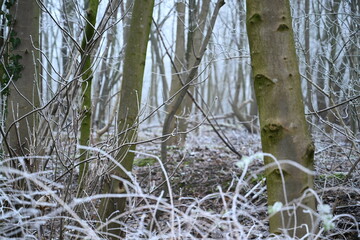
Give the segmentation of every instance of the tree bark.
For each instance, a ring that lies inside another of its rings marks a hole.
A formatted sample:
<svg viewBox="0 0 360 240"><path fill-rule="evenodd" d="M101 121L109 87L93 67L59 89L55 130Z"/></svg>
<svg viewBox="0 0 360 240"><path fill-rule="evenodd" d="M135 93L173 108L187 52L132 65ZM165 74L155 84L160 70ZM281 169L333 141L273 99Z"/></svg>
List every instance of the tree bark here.
<svg viewBox="0 0 360 240"><path fill-rule="evenodd" d="M117 161L128 171L132 170L134 157L134 153L128 150L135 150L135 145L130 144L137 139L137 131L138 115L140 106L147 45L149 38L150 29L154 4L154 0L135 0L133 8L128 38L129 40L126 46L123 73L123 79L121 88L120 105L118 116L118 128L121 133L119 144L121 148L116 157ZM108 221L110 217L115 217L124 211L126 202L126 198L105 198L101 203L99 214L103 221ZM111 193L120 194L126 192L124 184L122 181L113 178L105 182L103 192L104 194ZM117 236L123 235L119 225L115 222L108 223L108 232ZM118 176L124 179L128 179L128 175L117 166L113 166L108 174Z"/></svg>
<svg viewBox="0 0 360 240"><path fill-rule="evenodd" d="M37 119L35 113L31 113L39 104L39 92L41 88L38 76L39 71L36 62L39 58L38 50L33 48L39 48L39 17L40 12L36 1L20 0L12 2L7 2L10 13L6 18L8 19L9 35L7 52L4 57L5 61L4 71L2 77L1 83L6 82L8 88L3 92L7 94L7 111L6 126L8 135L6 140L7 152L11 157L24 157L24 165L18 159L14 159L11 163L13 168L26 172L37 172L39 161L33 161L34 159L27 159L27 156L35 154L37 142L36 136ZM10 239L24 239L26 230L20 224L18 229L13 229L13 232L3 233ZM24 191L27 187L25 179L18 176L14 175L13 187L15 191ZM14 203L14 208L18 210L28 206L20 201ZM24 202L26 197L20 197Z"/></svg>
<svg viewBox="0 0 360 240"><path fill-rule="evenodd" d="M18 64L18 68L14 69L8 69L10 80L11 82L9 86L10 90L7 103L8 111L6 122L8 134L8 142L11 149L9 153L14 156L25 156L33 152L34 145L35 119L34 114L31 114L25 118L17 120L29 113L37 106L39 101L38 92L39 88L36 67L34 60L39 58L38 52L33 47L39 47L39 8L35 1L19 0L11 8L11 15L16 21L14 23L11 37L15 39L10 48L9 61L14 65Z"/></svg>
<svg viewBox="0 0 360 240"><path fill-rule="evenodd" d="M247 0L247 25L256 97L259 109L261 137L263 152L270 153L280 160L286 159L294 161L309 169L313 169L314 153L314 148L305 118L304 111L304 105L301 92L300 77L293 35L289 0ZM276 167L268 168L266 173L267 179L268 205L272 206L276 201L285 204L301 197L308 189L313 188L313 177L288 164L282 164L281 171ZM270 218L270 232L275 233L281 233L281 228L288 229L290 234L301 237L307 233L307 229L302 225L307 225L309 231L315 231L310 214L302 207L298 207L294 210L280 212ZM312 195L302 200L302 204L311 209L315 210L315 199ZM273 163L271 158L264 157L265 164ZM282 183L281 174L285 179ZM283 183L286 191L283 191Z"/></svg>
<svg viewBox="0 0 360 240"><path fill-rule="evenodd" d="M84 63L81 73L82 73L82 96L83 94L82 110L83 118L81 123L80 132L80 145L89 146L92 129L91 117L93 108L92 105L91 90L92 86L93 72L91 68L91 55L93 48L93 38L95 30L95 25L97 13L99 2L99 0L88 0L86 14L86 23L85 30L81 46L82 50L81 56ZM83 183L83 179L88 170L88 163L83 162L79 166L79 185L80 183L79 191L83 190L82 189ZM80 162L84 161L86 158L86 150L80 150Z"/></svg>

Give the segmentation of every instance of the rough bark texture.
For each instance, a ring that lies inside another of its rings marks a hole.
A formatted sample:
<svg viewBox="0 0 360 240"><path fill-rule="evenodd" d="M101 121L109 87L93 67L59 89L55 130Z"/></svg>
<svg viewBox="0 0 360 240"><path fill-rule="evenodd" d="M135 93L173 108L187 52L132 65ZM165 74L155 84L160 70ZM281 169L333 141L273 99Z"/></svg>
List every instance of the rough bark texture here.
<svg viewBox="0 0 360 240"><path fill-rule="evenodd" d="M247 27L250 46L252 64L256 97L259 108L261 137L263 152L272 154L279 160L285 159L294 161L309 169L313 169L314 148L304 114L304 105L301 92L300 77L293 36L289 0L247 0ZM282 171L285 181L286 195L283 191L281 176L279 168L270 168L267 172L267 181L268 201L269 207L278 201L284 203L299 198L308 189L313 187L313 177L306 174L296 168L289 165L282 165ZM293 227L297 228L295 233L290 229L290 233L302 237L306 232L306 228L300 226L305 223L312 230L312 223L309 213L304 213L302 208L298 208L294 218L294 211L283 211L283 220L279 213L270 218L270 232L279 233L281 228L289 229ZM315 209L315 197L307 197L302 203L311 209ZM265 158L265 165L273 161L269 158Z"/></svg>
<svg viewBox="0 0 360 240"><path fill-rule="evenodd" d="M39 7L35 1L22 0L18 0L15 5L11 7L11 15L16 18L13 29L14 36L20 40L18 45L15 49L14 44L10 49L10 58L19 56L19 63L21 66L20 76L17 80L14 76L10 76L11 81L10 88L10 94L7 101L8 113L6 123L9 133L8 138L8 142L11 149L10 154L17 156L25 156L32 152L31 147L34 147L34 136L32 136L34 132L35 124L34 114L30 114L25 118L21 118L29 113L35 108L39 101L37 88L38 81L36 75L36 67L34 64L34 55L37 60L39 54L35 51L33 46L39 47ZM17 122L17 124L12 123Z"/></svg>
<svg viewBox="0 0 360 240"><path fill-rule="evenodd" d="M130 145L137 139L137 126L139 109L140 105L147 46L149 38L150 27L152 19L152 15L154 4L154 0L135 0L129 32L129 40L126 47L123 74L123 79L121 88L120 107L118 117L118 128L121 133L120 135L119 144L121 148L116 158L123 167L128 171L132 170L134 157L134 153L128 150L135 150L135 145ZM112 218L124 211L126 202L126 198L107 198L102 201L99 211L99 213L103 221L107 221L110 216ZM113 193L120 194L126 192L123 182L112 178L104 184L103 193ZM120 225L113 222L107 226L109 232L118 236L121 235ZM114 167L109 174L118 176L128 180L128 176L118 167Z"/></svg>

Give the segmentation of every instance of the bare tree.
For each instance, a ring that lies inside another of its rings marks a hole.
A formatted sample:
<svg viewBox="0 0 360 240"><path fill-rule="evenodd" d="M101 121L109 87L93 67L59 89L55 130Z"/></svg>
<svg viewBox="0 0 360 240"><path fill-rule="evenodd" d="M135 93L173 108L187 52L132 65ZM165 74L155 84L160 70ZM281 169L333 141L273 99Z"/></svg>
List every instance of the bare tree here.
<svg viewBox="0 0 360 240"><path fill-rule="evenodd" d="M184 26L185 18L185 4L182 0L176 3L176 8L178 16L177 20L176 43L173 71L173 75L170 93L171 97L173 95L182 88L182 79L186 79L193 68L198 68L199 66L194 65L199 57L201 45L203 41L207 17L210 9L210 1L200 1L202 2L200 11L198 11L196 1L192 0L189 3L189 15L188 19L189 23L189 29L187 33L187 43L185 49L185 30ZM172 102L169 105L167 109L170 112L176 108L175 116L170 123L169 130L172 132L178 132L174 137L169 139L169 144L173 145L179 143L184 147L186 138L187 120L192 108L192 101L190 97L186 96L182 99L182 103L178 108L176 105L176 101L181 96L176 96ZM191 85L188 90L193 93L194 91Z"/></svg>

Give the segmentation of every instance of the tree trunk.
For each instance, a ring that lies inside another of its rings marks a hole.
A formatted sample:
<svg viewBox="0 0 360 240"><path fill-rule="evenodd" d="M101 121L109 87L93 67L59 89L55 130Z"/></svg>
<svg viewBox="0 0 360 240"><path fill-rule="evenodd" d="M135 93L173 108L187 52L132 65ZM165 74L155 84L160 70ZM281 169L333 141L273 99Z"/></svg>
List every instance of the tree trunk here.
<svg viewBox="0 0 360 240"><path fill-rule="evenodd" d="M323 92L319 91L315 91L312 95L312 100L313 98L312 105L315 110L321 110L327 107L327 103L329 95L323 93L326 91L326 72L327 70L326 65L327 61L325 57L326 55L325 42L327 42L326 33L327 29L323 28L322 29L319 23L316 27L315 36L315 42L319 42L323 43L317 47L315 51L312 55L314 56L314 61L314 65L313 69L317 70L312 74L314 82L324 91ZM314 18L314 22L318 22L322 20L322 15L326 16L327 15L320 10L323 8L321 2L317 2L313 4ZM326 112L319 113L319 116L324 119L326 115Z"/></svg>
<svg viewBox="0 0 360 240"><path fill-rule="evenodd" d="M347 56L350 56L348 60L350 67L350 71L349 75L351 80L351 83L354 87L352 94L356 94L360 93L360 87L357 83L359 78L358 66L360 66L360 60L359 56L360 54L360 50L358 46L360 46L360 38L354 34L358 30L359 26L358 16L360 15L360 0L352 1L351 2L350 6L351 8L350 29L350 33L355 36L348 36L353 40L349 43L348 52ZM351 129L355 135L360 132L360 106L359 101L353 102L350 106L350 119Z"/></svg>
<svg viewBox="0 0 360 240"><path fill-rule="evenodd" d="M7 17L9 26L8 53L4 56L5 61L4 72L1 82L5 82L9 89L4 91L8 95L7 104L7 115L6 124L8 136L6 140L7 152L11 157L24 157L24 165L17 159L11 162L13 168L26 172L34 172L38 170L38 165L39 161L34 161L26 158L30 155L35 155L36 147L37 143L35 133L37 119L35 113L31 113L39 104L39 99L40 83L37 75L39 72L37 68L36 62L39 58L38 50L33 48L39 48L39 8L36 1L18 0L19 1L7 2L7 8L10 4L10 13ZM21 239L25 238L25 230L20 223L19 228L4 234L9 239ZM13 184L14 192L19 191L23 191L27 188L26 180L14 174L14 180ZM25 202L18 201L14 203L14 208L19 211L27 206ZM26 197L19 196L19 200L26 201Z"/></svg>
<svg viewBox="0 0 360 240"><path fill-rule="evenodd" d="M155 56L155 61L158 68L161 79L162 85L162 99L166 100L167 98L168 100L169 91L166 77L166 73L164 63L161 55L160 52L161 47L159 43L159 39L156 37L154 33L151 33L150 37L151 39L151 43L153 47L153 53ZM157 96L153 96L156 98L157 98ZM157 94L157 91L154 93ZM156 105L154 106L157 106L157 102Z"/></svg>
<svg viewBox="0 0 360 240"><path fill-rule="evenodd" d="M135 0L129 32L129 40L126 46L123 73L123 79L121 88L120 105L118 117L118 129L122 132L119 140L120 150L116 157L117 161L128 171L132 170L134 157L134 153L128 150L135 150L135 145L130 144L136 140L137 136L137 130L138 116L141 99L143 77L147 47L154 4L154 0ZM126 198L105 198L101 203L99 214L103 221L109 220L109 217L115 217L124 211L126 202ZM122 181L115 179L111 179L105 182L104 186L103 193L113 193L118 194L125 193L125 187ZM111 222L108 226L108 232L118 236L122 233L120 225L115 222ZM128 175L118 167L115 166L108 174L118 176L128 180Z"/></svg>
<svg viewBox="0 0 360 240"><path fill-rule="evenodd" d="M185 52L185 25L184 27L185 19L185 1L178 1L176 4L177 19L176 38L175 53L174 60L174 65L172 69L172 79L171 83L170 96L173 96L182 86L181 81L185 76L184 72L186 71ZM170 124L170 130L176 132L178 131L177 126L178 125L177 116ZM180 136L169 138L168 143L170 145L176 145L182 137ZM183 111L183 107L179 107L175 114L180 117ZM172 110L176 97L171 104L167 106L167 110Z"/></svg>
<svg viewBox="0 0 360 240"><path fill-rule="evenodd" d="M195 64L200 54L200 50L203 39L206 22L210 7L210 1L202 1L201 11L197 13L196 0L191 0L189 3L189 28L187 40L186 52L184 56L185 43L184 34L185 4L182 0L177 3L178 20L177 25L177 37L174 63L177 73L173 71L173 76L170 93L170 96L182 88L181 79L186 79L193 67L199 68ZM192 105L192 101L189 96L185 95L180 107L176 111L176 117L171 122L170 131L185 133L187 129L187 119L191 111ZM173 145L178 143L182 146L184 146L186 141L186 134L178 134L167 142ZM180 96L176 96L169 106L167 111L171 112L175 105L176 100ZM195 92L192 86L188 88L191 93ZM187 70L187 74L183 74L186 72Z"/></svg>
<svg viewBox="0 0 360 240"><path fill-rule="evenodd" d="M11 16L17 20L13 22L13 29L10 38L11 43L9 57L9 65L7 70L10 75L11 84L9 86L10 90L7 103L8 109L8 113L6 123L9 133L7 140L11 149L9 153L14 156L25 156L33 152L34 142L34 135L35 121L34 114L29 114L38 104L39 100L38 95L38 83L36 67L34 60L39 58L38 52L33 47L39 47L39 7L35 1L19 0L11 8ZM21 118L26 115L28 117ZM14 68L9 66L16 66Z"/></svg>
<svg viewBox="0 0 360 240"><path fill-rule="evenodd" d="M305 0L305 14L304 31L305 51L304 53L305 57L305 75L307 79L311 79L310 57L310 15L309 17L310 11L310 2L309 0ZM308 108L311 111L315 111L313 110L311 97L312 93L312 86L310 82L306 82L306 104Z"/></svg>
<svg viewBox="0 0 360 240"><path fill-rule="evenodd" d="M337 35L339 26L338 21L338 12L340 8L340 0L335 0L331 1L328 1L329 7L328 5L329 10L326 15L327 26L331 26L326 30L329 41L329 46L330 54L328 62L329 68L327 76L330 97L329 101L329 105L332 105L332 103L338 96L340 91L340 87L336 83L337 79L336 66L337 44ZM326 120L330 122L325 126L325 132L331 133L333 128L331 124L337 123L336 117L337 119L337 111L339 111L341 107L331 110L327 111Z"/></svg>
<svg viewBox="0 0 360 240"><path fill-rule="evenodd" d="M83 94L82 110L83 118L81 123L80 132L80 145L89 146L92 129L91 123L92 105L91 91L92 85L93 73L91 67L91 55L93 48L94 44L93 39L95 27L96 18L99 2L99 0L88 0L87 4L86 17L87 21L86 22L85 30L81 46L82 50L81 54L83 65L81 73L82 73L82 96ZM79 181L80 185L79 189L81 192L83 183L82 182L84 177L87 172L88 168L88 163L80 163L79 168ZM86 158L86 150L80 150L80 162L84 161Z"/></svg>
<svg viewBox="0 0 360 240"><path fill-rule="evenodd" d="M255 90L259 110L261 137L263 152L270 153L280 160L287 159L292 160L309 169L313 169L314 148L305 118L297 59L293 35L290 11L289 0L247 0L247 26L252 64ZM302 196L308 189L313 188L313 177L288 164L281 164L281 171L276 167L268 168L266 173L267 179L268 205L272 206L276 201L285 204ZM275 233L281 233L281 228L289 229L289 233L299 237L303 236L308 232L303 224L308 226L309 231L314 230L310 212L304 212L305 208L297 207L296 211L290 210L275 214L270 220L270 232ZM315 199L312 195L302 200L303 205L315 210ZM265 157L265 164L273 163L271 158ZM286 181L282 182L281 173ZM283 184L287 192L283 191Z"/></svg>
<svg viewBox="0 0 360 240"><path fill-rule="evenodd" d="M182 102L183 102L184 98L187 94L191 96L191 92L189 90L190 84L195 78L197 74L199 66L204 55L210 39L211 37L212 31L216 21L220 8L225 4L224 0L218 0L217 2L210 21L210 25L205 36L200 48L198 56L185 80L180 79L182 83L183 87L182 89L174 99L171 106L169 106L168 113L164 121L162 134L163 136L163 140L161 144L161 158L164 163L167 157L167 141L169 133L171 133L171 128L170 130L171 123L174 119L176 113L181 106ZM179 72L179 70L176 71Z"/></svg>

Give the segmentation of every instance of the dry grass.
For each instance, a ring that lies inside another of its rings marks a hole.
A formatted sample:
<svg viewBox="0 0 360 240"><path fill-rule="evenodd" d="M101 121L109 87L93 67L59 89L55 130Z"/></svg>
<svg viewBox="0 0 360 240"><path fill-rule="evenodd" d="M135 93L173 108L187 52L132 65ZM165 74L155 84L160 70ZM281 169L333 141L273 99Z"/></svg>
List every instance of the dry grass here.
<svg viewBox="0 0 360 240"><path fill-rule="evenodd" d="M21 235L23 239L107 239L106 227L109 221L117 221L129 239L294 239L285 232L280 236L273 236L268 233L268 221L264 180L252 181L265 169L262 167L255 171L248 171L252 164L261 158L264 154L255 154L239 163L242 168L241 174L234 178L228 189L217 188L217 191L199 198L193 197L180 197L173 193L173 189L169 188L169 197L163 198L162 193L150 194L148 190L141 187L139 181L133 174L129 173L132 182L127 182L128 194L106 195L97 194L80 198L69 197L64 201L64 193L67 188L65 184L51 181L48 177L50 172L30 173L7 167L9 160L3 161L0 170L1 183L0 188L1 215L0 220L0 237L6 239L14 238ZM336 236L343 236L352 231L358 231L358 224L354 216L348 214L332 215L329 206L323 203L322 197L315 191L309 191L308 194L315 194L320 208L318 213L314 213L314 224L319 225L320 229L317 233L309 231L305 239L332 239ZM117 216L104 223L99 222L96 210L100 199L107 197L127 197L129 206L127 212ZM116 163L112 157L102 150L91 148L87 148L98 155ZM301 207L300 201L282 206L279 210L286 214L286 208ZM14 183L23 182L24 187L21 191L14 189ZM160 160L154 155L144 154L158 160L161 169L165 171ZM19 158L10 160L23 163L24 159ZM312 172L297 166L302 171ZM167 181L171 183L168 176Z"/></svg>

